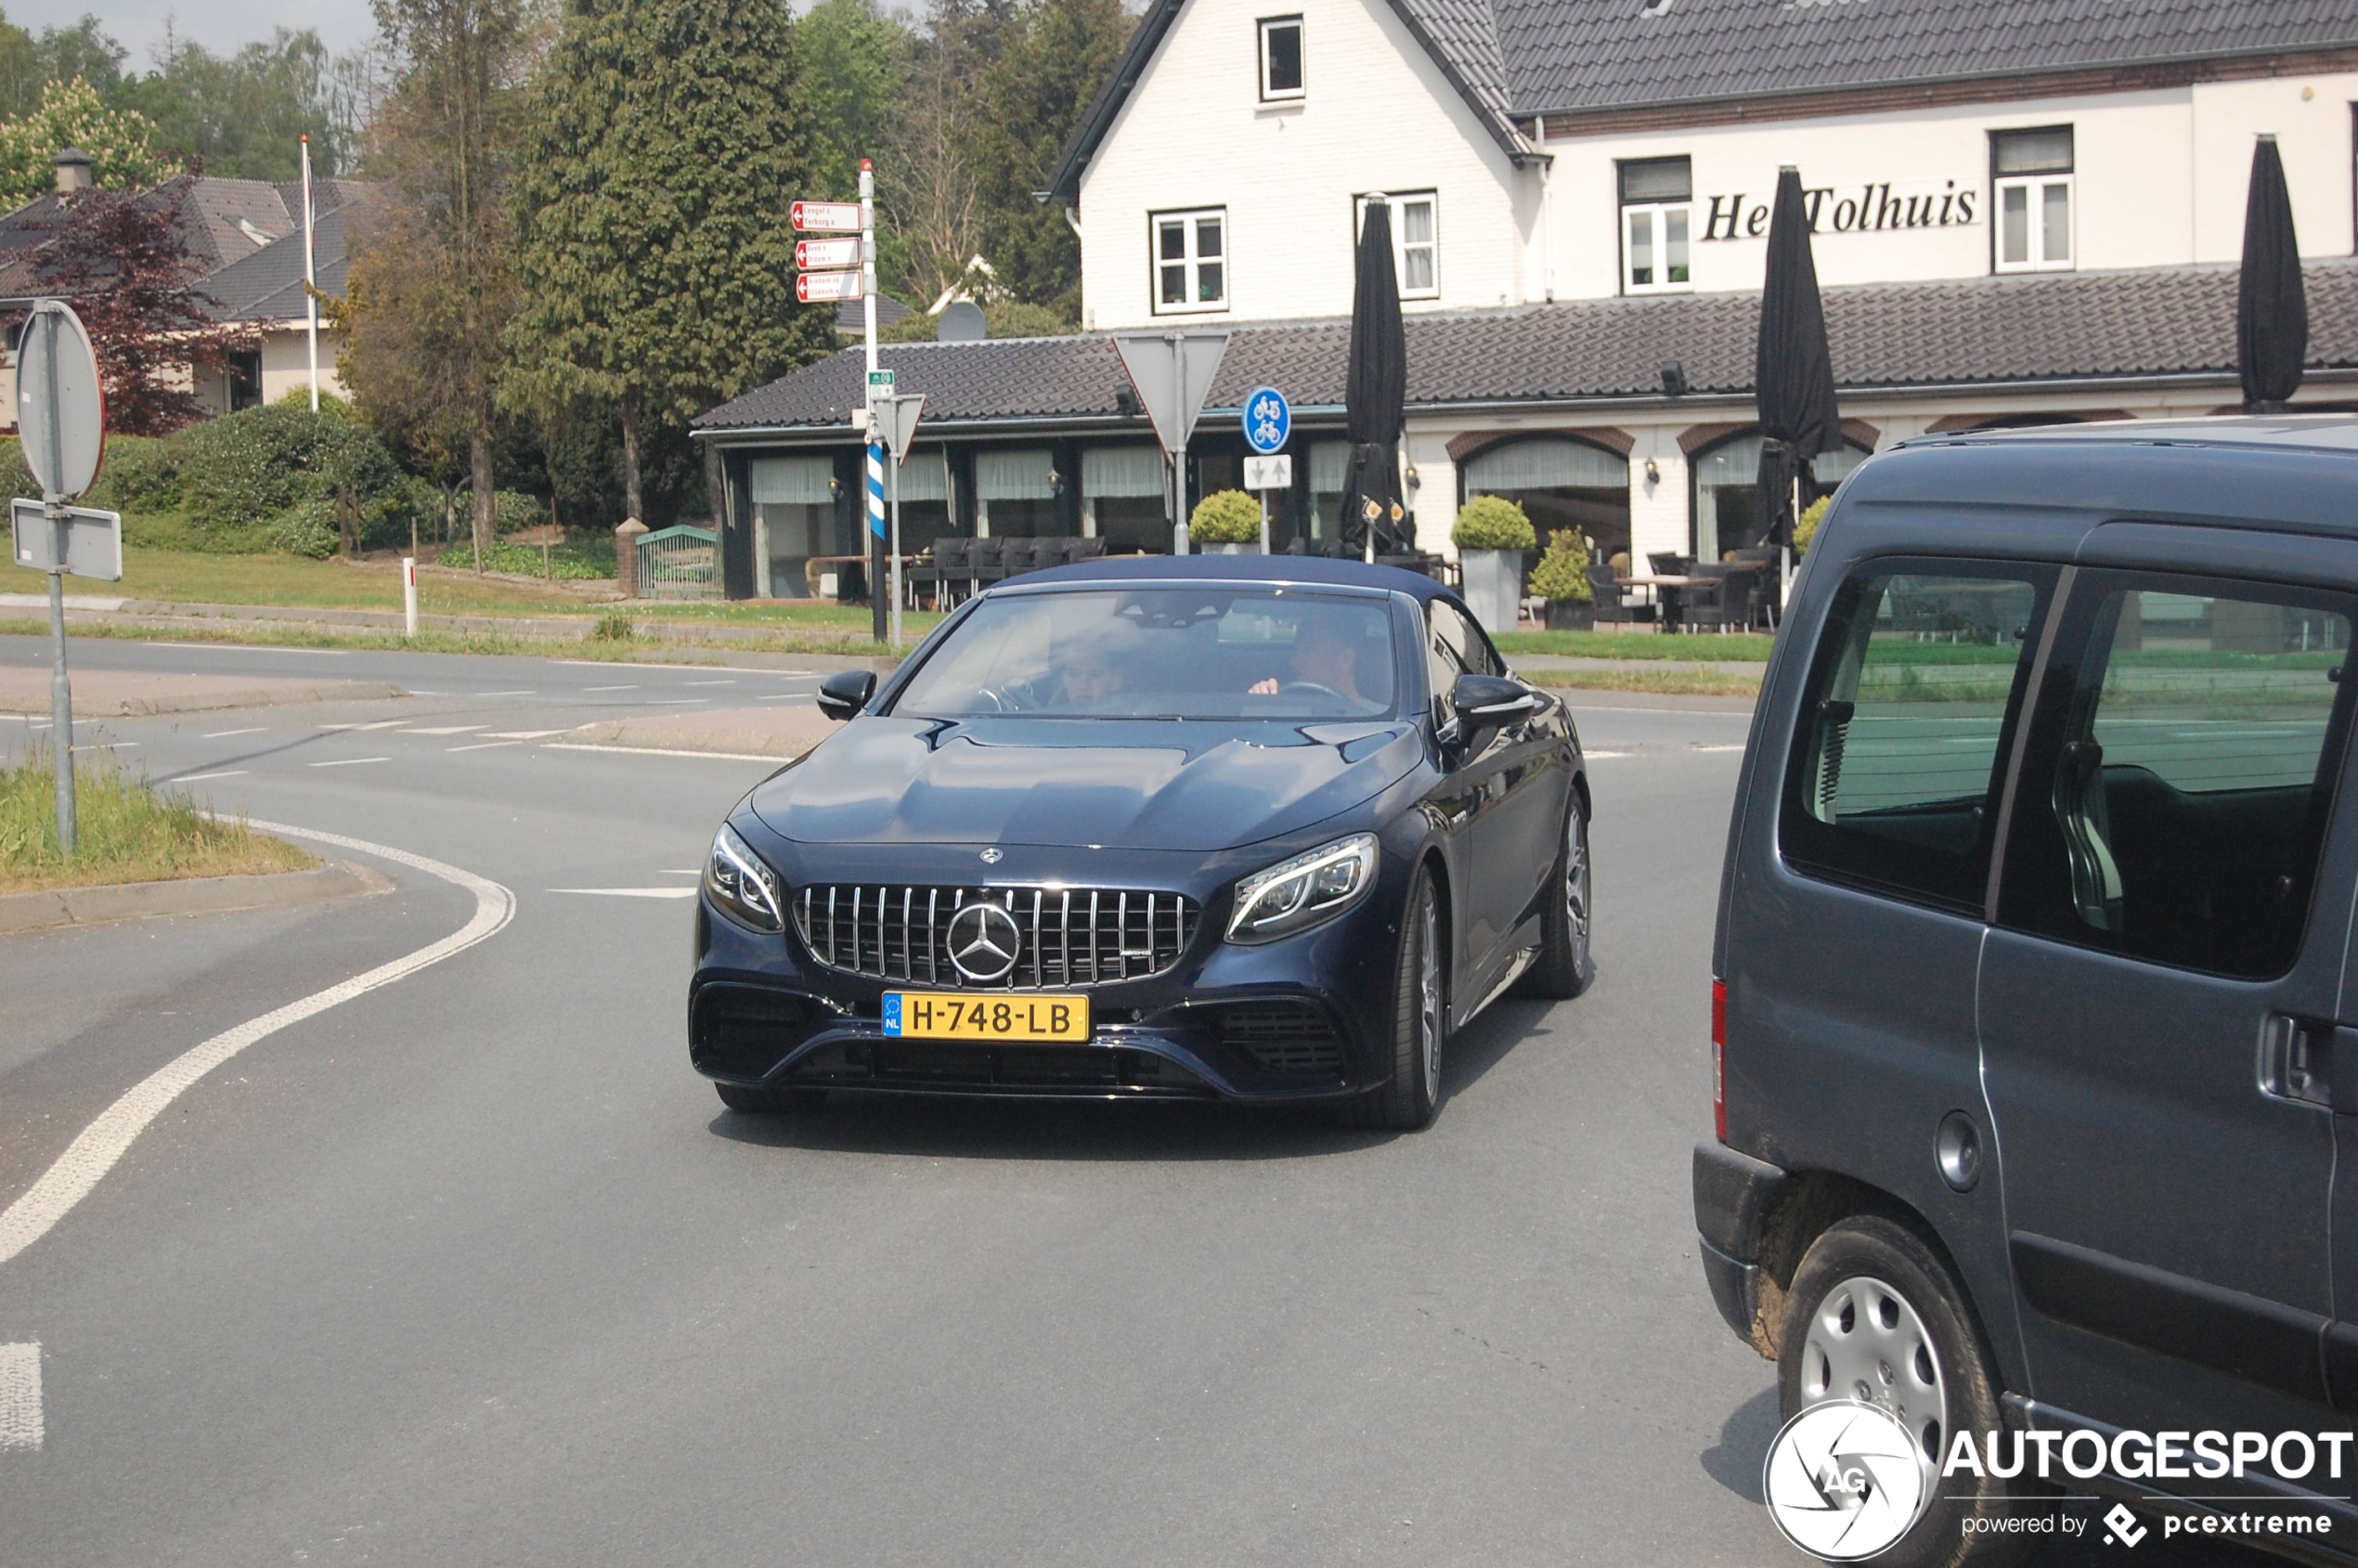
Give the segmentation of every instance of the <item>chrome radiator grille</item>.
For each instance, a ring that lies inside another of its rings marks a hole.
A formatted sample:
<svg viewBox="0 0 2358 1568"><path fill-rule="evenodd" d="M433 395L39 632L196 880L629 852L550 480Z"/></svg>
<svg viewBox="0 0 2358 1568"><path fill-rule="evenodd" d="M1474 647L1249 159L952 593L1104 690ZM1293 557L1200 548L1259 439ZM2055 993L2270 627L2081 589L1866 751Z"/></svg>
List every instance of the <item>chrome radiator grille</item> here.
<svg viewBox="0 0 2358 1568"><path fill-rule="evenodd" d="M1199 910L1193 901L1167 892L1093 888L982 888L836 883L800 888L788 899L798 934L814 957L831 967L883 979L964 989L1061 988L1152 977L1176 965L1195 933ZM1016 965L1004 978L984 983L969 979L952 965L943 941L955 911L974 901L990 901L1009 912L1022 936Z"/></svg>

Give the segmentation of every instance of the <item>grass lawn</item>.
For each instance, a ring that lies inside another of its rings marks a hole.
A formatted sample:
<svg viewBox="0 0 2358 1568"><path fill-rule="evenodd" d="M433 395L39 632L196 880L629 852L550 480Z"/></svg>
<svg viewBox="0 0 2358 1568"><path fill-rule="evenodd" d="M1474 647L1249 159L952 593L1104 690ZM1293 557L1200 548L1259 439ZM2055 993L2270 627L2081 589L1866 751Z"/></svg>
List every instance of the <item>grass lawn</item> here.
<svg viewBox="0 0 2358 1568"><path fill-rule="evenodd" d="M422 629L418 639L407 639L395 632L343 632L250 621L165 627L80 621L69 625L71 639L99 638L154 642L221 642L257 646L349 649L549 657L633 663L714 665L748 653L837 655L858 657L890 655L889 647L863 639L794 633L785 628L773 637L697 642L643 637L612 641L585 633L581 640L512 637L504 634ZM0 618L0 636L49 636L46 620ZM917 634L912 628L908 639L913 647Z"/></svg>
<svg viewBox="0 0 2358 1568"><path fill-rule="evenodd" d="M1768 635L1696 633L1538 631L1507 634L1494 640L1502 653L1635 660L1725 661L1758 661L1766 663L1775 641Z"/></svg>
<svg viewBox="0 0 2358 1568"><path fill-rule="evenodd" d="M397 560L319 561L286 554L230 554L188 551L125 543L123 579L115 585L69 578L66 591L162 602L398 611L403 602ZM422 614L516 614L572 616L592 620L617 608L613 603L580 590L421 567L420 603ZM860 635L871 626L871 612L863 606L680 603L636 604L627 610L634 620L776 628L795 631ZM0 557L0 592L46 594L45 575L19 568ZM919 637L941 617L913 611L903 616L907 636Z"/></svg>
<svg viewBox="0 0 2358 1568"><path fill-rule="evenodd" d="M1554 689L1608 690L1672 694L1756 697L1762 683L1758 675L1704 669L1628 670L1597 669L1569 670L1541 669L1520 672L1533 684Z"/></svg>
<svg viewBox="0 0 2358 1568"><path fill-rule="evenodd" d="M40 752L16 768L0 768L0 893L184 878L302 870L317 863L312 856L288 843L252 833L241 821L221 821L203 812L185 792L157 792L104 758L75 765L77 853L70 859L58 851L54 798L56 777L49 756Z"/></svg>

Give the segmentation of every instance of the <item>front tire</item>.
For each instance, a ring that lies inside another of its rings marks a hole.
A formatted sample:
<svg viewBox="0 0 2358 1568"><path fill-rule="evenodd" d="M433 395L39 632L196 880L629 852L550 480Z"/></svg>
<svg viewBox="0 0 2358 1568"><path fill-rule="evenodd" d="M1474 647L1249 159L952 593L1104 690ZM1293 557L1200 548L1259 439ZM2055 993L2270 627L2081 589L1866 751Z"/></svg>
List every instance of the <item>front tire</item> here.
<svg viewBox="0 0 2358 1568"><path fill-rule="evenodd" d="M1556 1001L1578 996L1588 987L1594 973L1591 952L1592 878L1587 810L1576 792L1568 809L1563 841L1542 916L1540 950L1536 961L1517 984L1515 994Z"/></svg>
<svg viewBox="0 0 2358 1568"><path fill-rule="evenodd" d="M1345 1117L1351 1124L1406 1131L1422 1130L1434 1121L1441 1100L1440 1070L1449 1016L1440 901L1426 867L1420 864L1414 875L1405 907L1396 974L1391 1071L1382 1087L1347 1102Z"/></svg>
<svg viewBox="0 0 2358 1568"><path fill-rule="evenodd" d="M1945 1478L1937 1472L1951 1433L1962 1431L1979 1436L2002 1430L1997 1375L1959 1282L1947 1263L1912 1231L1882 1217L1861 1216L1836 1223L1812 1243L1794 1274L1781 1338L1777 1377L1784 1419L1825 1400L1858 1399L1898 1416L1915 1437L1932 1500L1907 1535L1873 1560L1881 1568L1985 1568L2019 1560L2024 1538L1967 1529L1968 1519L2002 1517L2013 1495L2006 1481L1965 1472Z"/></svg>
<svg viewBox="0 0 2358 1568"><path fill-rule="evenodd" d="M826 1091L819 1089L715 1082L714 1088L725 1108L742 1114L810 1114L824 1108Z"/></svg>

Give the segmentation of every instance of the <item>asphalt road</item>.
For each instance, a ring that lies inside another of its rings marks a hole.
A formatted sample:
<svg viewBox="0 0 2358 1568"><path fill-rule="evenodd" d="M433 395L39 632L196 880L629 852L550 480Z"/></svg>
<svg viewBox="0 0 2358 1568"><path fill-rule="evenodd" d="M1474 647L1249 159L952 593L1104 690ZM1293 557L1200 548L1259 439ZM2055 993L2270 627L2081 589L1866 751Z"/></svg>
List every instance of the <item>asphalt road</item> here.
<svg viewBox="0 0 2358 1568"><path fill-rule="evenodd" d="M1582 712L1597 783L1598 984L1574 1004L1502 1003L1456 1043L1440 1123L1405 1137L1209 1107L926 1104L840 1097L819 1119L782 1122L727 1114L684 1059L690 887L714 823L766 763L551 748L546 734L640 704L806 699L815 676L496 659L76 642L85 664L390 679L429 694L396 702L108 721L80 738L252 817L346 835L447 862L513 891L513 921L462 953L261 1039L179 1095L56 1227L0 1265L0 1344L39 1342L44 1446L0 1454L0 1563L1359 1563L1795 1564L1757 1502L1759 1468L1775 1423L1771 1367L1733 1341L1709 1305L1693 1251L1688 1148L1708 1127L1708 923L1745 716L1611 707ZM128 1086L205 1039L461 928L476 897L416 868L377 859L397 892L302 909L132 923L0 940L0 1207L16 1199ZM0 750L13 757L40 729L0 720ZM39 643L0 639L0 662L39 660Z"/></svg>

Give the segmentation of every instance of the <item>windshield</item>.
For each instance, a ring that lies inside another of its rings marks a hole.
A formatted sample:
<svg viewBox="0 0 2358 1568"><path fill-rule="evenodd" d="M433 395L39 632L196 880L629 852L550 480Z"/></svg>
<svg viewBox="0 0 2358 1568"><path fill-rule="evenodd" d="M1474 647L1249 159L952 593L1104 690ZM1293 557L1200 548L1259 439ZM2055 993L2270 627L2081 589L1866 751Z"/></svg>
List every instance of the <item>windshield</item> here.
<svg viewBox="0 0 2358 1568"><path fill-rule="evenodd" d="M891 708L902 717L955 718L1012 712L1041 717L1292 719L1373 718L1390 714L1394 706L1394 661L1389 604L1381 599L1308 593L1299 590L1157 588L1012 595L985 601L926 661Z"/></svg>

